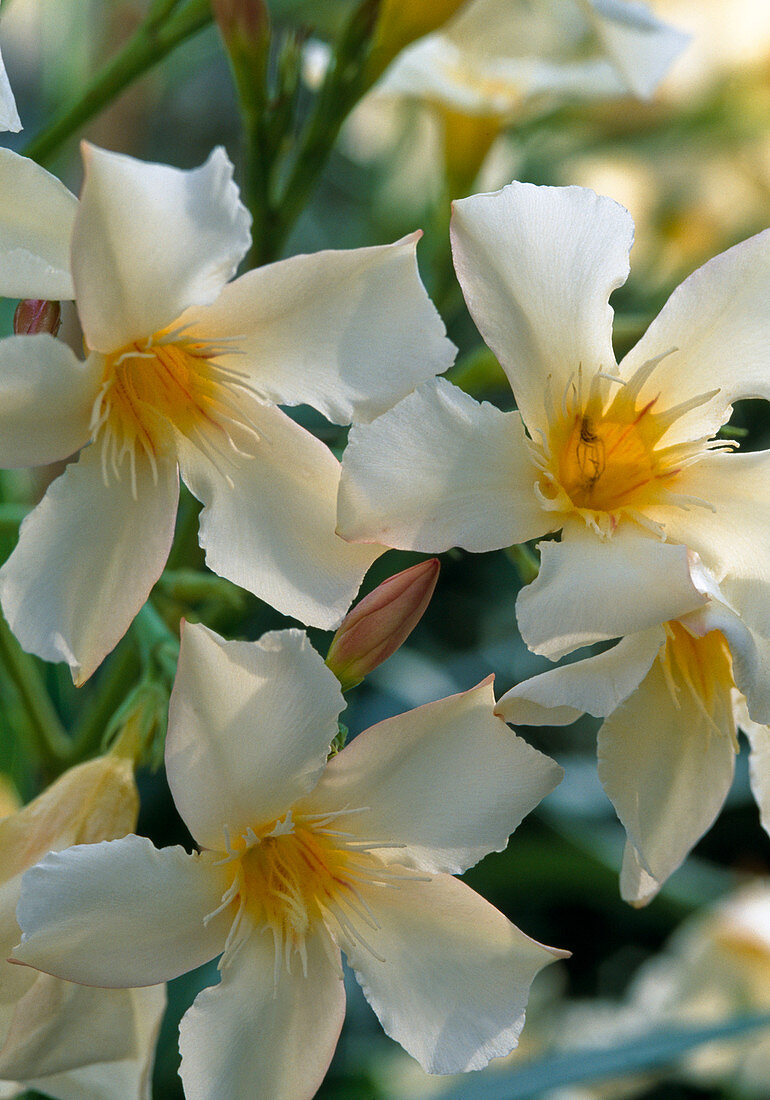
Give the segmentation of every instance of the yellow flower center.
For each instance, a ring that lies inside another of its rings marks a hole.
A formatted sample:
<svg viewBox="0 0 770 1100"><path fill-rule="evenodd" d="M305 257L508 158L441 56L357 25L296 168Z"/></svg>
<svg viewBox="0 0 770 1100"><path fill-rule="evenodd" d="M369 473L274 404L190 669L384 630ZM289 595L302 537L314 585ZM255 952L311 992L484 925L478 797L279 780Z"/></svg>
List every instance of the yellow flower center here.
<svg viewBox="0 0 770 1100"><path fill-rule="evenodd" d="M128 462L134 484L137 455L146 457L157 475L157 459L175 455L175 441L177 434L186 437L202 449L213 459L223 446L238 454L249 454L242 447L258 442L259 436L249 417L249 405L257 396L246 377L223 363L221 359L235 350L225 346L185 337L181 330L161 332L103 357L102 385L93 408L91 426L92 440L101 443L103 476L106 484L109 470L118 480L123 463Z"/></svg>
<svg viewBox="0 0 770 1100"><path fill-rule="evenodd" d="M218 912L235 902L237 910L225 950L225 963L254 930L270 932L275 946L275 981L282 965L290 973L293 955L298 955L306 974L306 939L320 925L335 943L356 942L378 957L361 930L377 931L380 927L365 896L371 886L397 886L403 879L423 878L411 870L390 867L376 851L395 845L361 839L353 834L328 828L338 814L303 815L294 820L290 814L259 835L250 830L228 847L228 856L221 862L231 866L233 877Z"/></svg>
<svg viewBox="0 0 770 1100"><path fill-rule="evenodd" d="M731 652L724 636L720 630L711 631L702 636L693 635L681 622L673 621L665 624L666 642L658 657L671 696L678 709L685 698L695 704L711 730L718 734L728 733L736 753L738 750L733 703L735 685Z"/></svg>
<svg viewBox="0 0 770 1100"><path fill-rule="evenodd" d="M665 446L661 442L672 424L687 412L711 399L713 393L702 394L673 408L660 408L660 395L640 404L638 395L660 359L646 363L628 380L596 372L585 395L582 370L571 380L557 407L550 398L546 408L548 429L540 441L530 440L531 453L540 472L536 490L544 509L579 516L602 535L610 535L624 515L663 534L651 518L645 515L645 509L662 503L684 506L705 503L672 491L680 471L715 447L730 447L725 442L702 439Z"/></svg>

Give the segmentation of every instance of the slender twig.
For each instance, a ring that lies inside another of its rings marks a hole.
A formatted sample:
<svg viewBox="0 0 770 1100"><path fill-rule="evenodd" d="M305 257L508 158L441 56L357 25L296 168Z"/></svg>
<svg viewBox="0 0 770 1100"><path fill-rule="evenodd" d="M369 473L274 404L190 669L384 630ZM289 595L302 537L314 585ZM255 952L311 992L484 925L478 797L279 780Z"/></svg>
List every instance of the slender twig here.
<svg viewBox="0 0 770 1100"><path fill-rule="evenodd" d="M33 657L22 651L4 619L0 615L0 661L23 702L36 753L41 760L47 764L65 759L70 752L71 742L57 714Z"/></svg>

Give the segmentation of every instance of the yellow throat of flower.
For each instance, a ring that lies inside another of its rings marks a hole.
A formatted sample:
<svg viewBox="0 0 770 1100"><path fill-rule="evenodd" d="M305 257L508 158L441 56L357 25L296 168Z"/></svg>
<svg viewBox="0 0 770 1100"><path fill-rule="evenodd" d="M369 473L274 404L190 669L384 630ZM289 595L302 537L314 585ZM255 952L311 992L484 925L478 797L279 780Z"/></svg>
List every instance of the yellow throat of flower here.
<svg viewBox="0 0 770 1100"><path fill-rule="evenodd" d="M226 451L249 456L260 437L248 413L257 396L247 377L221 362L222 357L236 352L224 342L212 343L186 337L182 329L161 332L103 357L102 384L93 408L91 426L92 440L101 444L103 477L107 484L110 472L119 480L123 464L127 462L135 489L137 456L147 458L156 477L158 459L174 455L177 433L195 443L214 461Z"/></svg>
<svg viewBox="0 0 770 1100"><path fill-rule="evenodd" d="M662 407L661 394L640 403L640 391L660 361L661 357L644 364L628 381L598 371L586 386L581 369L568 384L558 408L550 396L547 406L548 430L539 441L531 441L531 450L540 474L536 489L544 509L578 516L604 536L610 535L624 515L653 529L657 527L645 513L646 508L663 504L706 504L676 493L676 479L681 470L713 449L732 445L703 438L667 446L660 444L671 425L686 413L710 400L717 391L700 395L668 409Z"/></svg>
<svg viewBox="0 0 770 1100"><path fill-rule="evenodd" d="M738 749L733 702L735 686L731 653L726 638L720 630L713 630L701 636L693 635L681 622L673 621L665 624L666 642L658 657L670 696L678 710L685 702L692 703L711 732L729 737L737 753Z"/></svg>
<svg viewBox="0 0 770 1100"><path fill-rule="evenodd" d="M364 936L364 929L376 932L380 926L366 898L372 887L395 887L405 879L425 881L425 877L405 868L388 866L377 851L400 846L367 840L329 827L339 814L301 815L294 819L290 813L261 836L250 830L228 846L228 855L220 862L232 867L233 878L217 913L234 904L237 908L222 961L225 966L252 932L269 931L275 946L275 982L283 966L290 973L294 954L299 957L303 971L307 975L306 939L320 927L328 934L323 939L326 945L356 942L379 959L378 954Z"/></svg>

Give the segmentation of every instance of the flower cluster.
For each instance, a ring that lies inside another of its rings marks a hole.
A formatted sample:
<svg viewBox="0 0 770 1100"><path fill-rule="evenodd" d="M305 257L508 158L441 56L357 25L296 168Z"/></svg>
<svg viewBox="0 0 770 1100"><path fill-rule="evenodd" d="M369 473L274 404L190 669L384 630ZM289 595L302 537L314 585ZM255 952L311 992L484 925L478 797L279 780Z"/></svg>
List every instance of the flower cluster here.
<svg viewBox="0 0 770 1100"><path fill-rule="evenodd" d="M139 681L91 720L97 735L62 737L38 770L54 782L21 809L10 800L0 819L0 931L5 946L0 1004L0 1094L38 1087L58 1099L146 1100L167 981L214 962L220 979L200 993L180 1023L181 1077L188 1100L251 1100L307 1100L322 1085L345 1013L343 955L385 1031L432 1074L474 1071L517 1047L531 983L542 968L570 952L534 941L458 877L495 851L560 780L563 770L510 728L600 717L599 777L627 834L620 893L635 906L649 902L717 817L732 779L739 728L751 741L751 784L770 833L770 452L741 452L723 430L740 398L770 398L767 304L770 230L734 246L683 281L634 348L617 361L609 296L627 279L634 224L625 208L586 189L517 183L454 201L450 235L455 269L471 318L511 384L514 410L479 402L445 377L456 351L417 270L418 231L392 243L298 255L246 269L266 234L277 179L270 178L252 240L253 178L241 198L224 148L190 171L83 144L80 196L30 158L0 148L0 295L20 300L12 334L0 339L0 465L54 467L0 572L1 642L68 667L76 687L87 682L130 629L138 636ZM408 96L443 112L448 133L458 114L486 119L493 137L526 99L651 95L686 39L634 0L551 0L547 3L448 2L363 8L348 35L368 34L358 92L385 74L373 97ZM375 724L346 744L343 697L402 644L430 602L440 566L434 558L387 577L349 611L367 570L389 549L427 553L500 550L541 538L538 575L517 596L518 630L531 651L552 661L599 642L606 648L517 684L495 701L493 679ZM195 591L193 617L221 624L210 600L239 588L306 626L337 631L322 657L301 628L270 630L257 640L227 640L208 625L171 614L163 596L187 586ZM176 809L195 846L159 848L139 834L135 766L160 759ZM214 5L236 70L246 60L269 75L266 6ZM301 406L341 429L332 448L306 426ZM318 98L348 80L351 61L341 48ZM0 126L20 125L0 61ZM58 736L58 712L48 697L32 720L33 741L52 719ZM176 569L165 564L181 545L197 568Z"/></svg>

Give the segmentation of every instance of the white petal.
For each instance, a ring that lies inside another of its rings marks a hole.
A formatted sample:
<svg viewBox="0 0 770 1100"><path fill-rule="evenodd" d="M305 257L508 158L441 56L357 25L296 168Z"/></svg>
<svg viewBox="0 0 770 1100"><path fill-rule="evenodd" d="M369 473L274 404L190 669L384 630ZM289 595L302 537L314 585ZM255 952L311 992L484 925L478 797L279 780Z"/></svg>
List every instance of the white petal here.
<svg viewBox="0 0 770 1100"><path fill-rule="evenodd" d="M454 202L452 242L456 270L471 314L483 338L495 354L509 377L520 411L530 432L546 429L546 394L548 387L557 405L580 367L590 378L596 370L611 371L616 367L611 338L613 312L608 303L610 293L624 282L629 272L628 254L633 238L633 223L627 211L615 202L578 187L541 187L515 182L495 193L474 196Z"/></svg>
<svg viewBox="0 0 770 1100"><path fill-rule="evenodd" d="M147 461L136 459L136 500L132 494L131 479L124 466L120 481L110 471L108 487L103 482L99 449L93 445L50 486L43 500L22 524L18 545L0 572L0 597L7 622L23 647L47 660L68 662L76 685L83 683L116 645L147 598L166 561L173 537L178 491L176 466L159 464L157 485Z"/></svg>
<svg viewBox="0 0 770 1100"><path fill-rule="evenodd" d="M438 553L456 545L471 551L486 551L526 541L552 530L551 517L542 511L533 493L538 474L530 459L519 413L504 413L487 403L481 404L443 379L425 384L369 426L353 428L344 456L339 498L339 530L346 539L381 542L392 547Z"/></svg>
<svg viewBox="0 0 770 1100"><path fill-rule="evenodd" d="M331 759L318 785L305 801L311 812L335 811L343 807L366 808L347 819L343 813L334 826L376 841L406 845L406 853L399 847L383 854L403 863L407 857L419 867L434 872L461 873L491 851L503 851L513 829L562 778L562 769L514 734L494 712L494 696L491 677L472 690L418 708L374 726L354 739L341 753Z"/></svg>
<svg viewBox="0 0 770 1100"><path fill-rule="evenodd" d="M695 504L686 510L676 507L649 509L652 517L662 523L670 540L684 543L696 552L720 584L726 579L730 594L730 601L746 620L770 637L770 541L766 535L770 526L770 451L727 454L714 452L681 472L677 479L676 490L705 502L705 506Z"/></svg>
<svg viewBox="0 0 770 1100"><path fill-rule="evenodd" d="M150 1100L152 1071L157 1038L166 1004L165 986L154 986L120 992L130 998L133 1005L134 1051L129 1057L113 1062L98 1061L60 1074L49 1075L42 1079L32 1078L25 1082L25 1087L33 1088L59 1100Z"/></svg>
<svg viewBox="0 0 770 1100"><path fill-rule="evenodd" d="M635 907L639 908L648 904L659 892L662 884L647 872L640 863L632 845L627 841L624 847L620 879L620 889L621 897Z"/></svg>
<svg viewBox="0 0 770 1100"><path fill-rule="evenodd" d="M290 975L282 969L274 986L274 947L272 937L265 933L253 933L231 964L223 969L221 983L200 993L180 1024L181 1075L187 1100L247 1100L258 1095L270 1100L309 1100L319 1088L331 1060L346 1012L341 967L335 967L317 935L307 939L307 977L297 959Z"/></svg>
<svg viewBox="0 0 770 1100"><path fill-rule="evenodd" d="M146 337L173 323L188 306L212 303L250 246L249 218L232 180L233 168L222 148L216 148L203 166L189 171L140 161L83 143L85 179L72 240L72 265L81 322L89 347L105 353L118 350L137 338Z"/></svg>
<svg viewBox="0 0 770 1100"><path fill-rule="evenodd" d="M599 718L609 715L635 691L647 673L665 639L662 628L654 627L622 639L616 646L605 652L533 677L517 685L504 694L497 703L496 710L508 723L533 725L548 724L554 725L569 724L586 712Z"/></svg>
<svg viewBox="0 0 770 1100"><path fill-rule="evenodd" d="M119 1061L134 1054L133 1016L134 1012L130 991L121 989L102 989L65 982L46 974L38 974L33 986L17 1004L12 1027L0 1054L0 1078L23 1080L64 1072L96 1061Z"/></svg>
<svg viewBox="0 0 770 1100"><path fill-rule="evenodd" d="M91 414L100 379L94 369L94 361L80 362L67 345L45 334L30 336L12 336L0 341L0 467L15 467L44 465L66 458L89 441Z"/></svg>
<svg viewBox="0 0 770 1100"><path fill-rule="evenodd" d="M661 885L678 866L717 817L732 780L734 756L729 730L716 731L687 691L679 690L676 705L657 661L638 690L604 722L599 735L599 777L623 824L642 870ZM719 727L730 722L730 716L715 714L710 717Z"/></svg>
<svg viewBox="0 0 770 1100"><path fill-rule="evenodd" d="M232 916L225 911L206 925L204 919L218 908L227 883L224 869L178 847L157 850L147 838L129 836L119 840L76 846L47 856L24 876L17 917L23 932L21 945L13 952L14 959L55 976L84 984L117 987L149 985L167 981L212 959L222 951Z"/></svg>
<svg viewBox="0 0 770 1100"><path fill-rule="evenodd" d="M18 133L22 128L15 101L5 67L0 56L0 130Z"/></svg>
<svg viewBox="0 0 770 1100"><path fill-rule="evenodd" d="M630 90L640 98L649 99L671 66L690 40L690 36L657 19L646 4L632 0L587 0L583 5L608 56Z"/></svg>
<svg viewBox="0 0 770 1100"><path fill-rule="evenodd" d="M519 628L523 639L534 652L556 659L581 646L640 631L682 615L705 603L706 598L693 583L686 548L639 533L632 526L620 527L609 539L603 539L585 527L574 525L565 530L561 543L547 542L540 544L541 561L539 576L519 593L516 606Z"/></svg>
<svg viewBox="0 0 770 1100"><path fill-rule="evenodd" d="M751 721L747 712L740 715L738 720L750 743L749 771L751 789L759 810L761 825L770 835L770 727Z"/></svg>
<svg viewBox="0 0 770 1100"><path fill-rule="evenodd" d="M444 325L420 281L415 252L419 232L394 244L346 251L328 251L294 257L251 271L227 286L212 307L190 312L191 330L208 340L238 335L238 370L247 373L257 391L271 401L285 405L310 404L334 422L368 421L391 407L421 382L450 367L456 349L446 337Z"/></svg>
<svg viewBox="0 0 770 1100"><path fill-rule="evenodd" d="M619 367L626 378L647 361L668 352L638 395L640 404L661 395L661 408L669 407L715 389L720 391L712 401L695 409L676 421L666 437L667 442L713 434L729 416L729 407L736 399L754 397L770 399L770 377L767 371L767 347L770 340L770 320L766 307L767 287L770 276L770 230L766 230L714 258L693 273L674 292L638 344L626 356Z"/></svg>
<svg viewBox="0 0 770 1100"><path fill-rule="evenodd" d="M253 415L262 437L253 458L218 462L218 467L184 440L179 445L183 480L204 506L200 522L200 544L206 552L206 562L212 570L256 594L278 610L305 623L328 630L338 625L353 599L371 562L384 551L381 546L351 546L335 533L337 489L341 467L327 447L278 409L261 406Z"/></svg>
<svg viewBox="0 0 770 1100"><path fill-rule="evenodd" d="M217 850L224 849L223 826L229 826L232 836L271 822L286 813L296 799L311 789L324 767L331 741L337 732L337 717L345 705L337 679L300 630L289 630L266 633L258 642L226 641L202 625L186 625L183 631L177 675L170 703L166 758L168 781L179 812L199 845Z"/></svg>
<svg viewBox="0 0 770 1100"><path fill-rule="evenodd" d="M518 1043L531 982L540 969L565 953L534 942L461 881L442 874L427 882L401 882L396 889L369 890L366 896L381 927L367 936L380 959L364 948L345 945L345 951L368 1000L387 1033L398 1042L430 1073L451 1073L483 1068L491 1058L508 1054Z"/></svg>
<svg viewBox="0 0 770 1100"><path fill-rule="evenodd" d="M0 150L0 295L13 298L73 299L75 295L70 269L70 244L78 203L76 197L56 178L34 162L7 149Z"/></svg>

